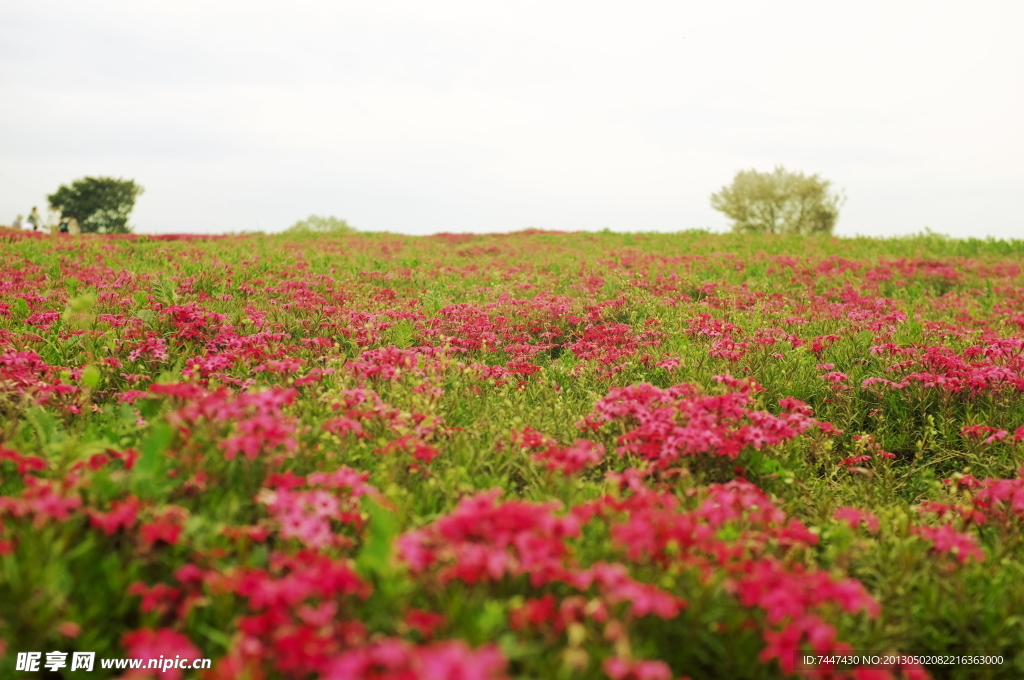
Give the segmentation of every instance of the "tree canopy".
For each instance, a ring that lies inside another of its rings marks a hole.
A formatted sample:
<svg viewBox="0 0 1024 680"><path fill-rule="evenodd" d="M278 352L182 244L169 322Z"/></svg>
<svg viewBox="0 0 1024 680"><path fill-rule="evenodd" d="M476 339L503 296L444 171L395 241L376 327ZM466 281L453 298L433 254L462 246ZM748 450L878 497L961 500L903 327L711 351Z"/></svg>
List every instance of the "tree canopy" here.
<svg viewBox="0 0 1024 680"><path fill-rule="evenodd" d="M831 182L820 178L817 174L806 176L800 172L788 172L780 165L772 172L759 172L755 170L738 171L732 183L711 196L711 206L733 220L732 228L734 232L748 232L782 234L830 234L838 219L840 207L845 200L841 193L830 192Z"/></svg>
<svg viewBox="0 0 1024 680"><path fill-rule="evenodd" d="M61 212L62 217L74 217L78 222L83 233L128 233L133 228L128 225L128 217L134 206L137 197L143 193L144 189L133 181L108 177L86 177L75 181L70 186L63 185L54 193L47 197L51 206Z"/></svg>
<svg viewBox="0 0 1024 680"><path fill-rule="evenodd" d="M331 216L325 216L311 215L305 220L298 221L286 230L287 233L299 234L314 233L329 233L333 234L354 233L357 231L344 220Z"/></svg>

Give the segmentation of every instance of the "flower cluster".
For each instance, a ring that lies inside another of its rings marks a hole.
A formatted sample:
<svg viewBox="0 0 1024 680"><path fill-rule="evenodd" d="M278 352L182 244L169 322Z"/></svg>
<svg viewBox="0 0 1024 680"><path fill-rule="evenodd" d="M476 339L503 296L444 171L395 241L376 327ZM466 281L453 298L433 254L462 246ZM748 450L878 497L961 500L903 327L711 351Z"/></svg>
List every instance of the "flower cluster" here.
<svg viewBox="0 0 1024 680"><path fill-rule="evenodd" d="M630 429L618 437L616 452L620 455L636 455L659 467L668 467L684 456L710 454L735 458L747 447L758 449L791 440L817 423L807 415L803 407L795 406L777 416L748 408L754 403L752 393L760 386L735 380L730 376L720 376L720 381L736 390L714 395L705 395L695 385L683 383L664 390L646 383L615 389L597 402L592 413L579 423L581 428L597 430L609 423L621 421Z"/></svg>

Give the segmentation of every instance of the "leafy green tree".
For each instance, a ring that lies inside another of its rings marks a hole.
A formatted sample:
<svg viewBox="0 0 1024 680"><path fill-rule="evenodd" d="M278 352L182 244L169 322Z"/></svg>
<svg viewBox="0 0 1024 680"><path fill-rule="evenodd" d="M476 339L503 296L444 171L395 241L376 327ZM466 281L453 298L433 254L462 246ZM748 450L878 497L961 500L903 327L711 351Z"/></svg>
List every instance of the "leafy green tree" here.
<svg viewBox="0 0 1024 680"><path fill-rule="evenodd" d="M334 234L355 233L356 230L344 220L331 216L322 216L312 215L305 220L298 221L286 230L286 233L298 234L319 233L329 233Z"/></svg>
<svg viewBox="0 0 1024 680"><path fill-rule="evenodd" d="M831 182L820 178L817 174L807 176L799 172L789 172L778 165L773 172L739 171L732 182L711 196L711 206L733 220L732 228L734 232L785 234L831 234L839 216L839 209L845 200L843 194L830 192Z"/></svg>
<svg viewBox="0 0 1024 680"><path fill-rule="evenodd" d="M108 177L86 177L75 181L69 186L63 185L54 193L47 197L51 206L61 212L62 217L73 217L77 219L83 233L129 233L133 227L128 225L128 218L138 196L143 193L143 187L130 180L117 179Z"/></svg>

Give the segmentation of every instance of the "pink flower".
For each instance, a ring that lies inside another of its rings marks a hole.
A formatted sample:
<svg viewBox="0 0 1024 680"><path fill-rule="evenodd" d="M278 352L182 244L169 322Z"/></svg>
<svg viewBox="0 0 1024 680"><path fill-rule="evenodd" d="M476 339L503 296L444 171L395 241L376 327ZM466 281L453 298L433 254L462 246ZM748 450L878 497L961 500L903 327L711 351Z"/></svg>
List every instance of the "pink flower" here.
<svg viewBox="0 0 1024 680"><path fill-rule="evenodd" d="M334 418L327 421L323 424L322 429L333 434L340 436L344 436L351 433L359 437L366 437L362 426L356 419L344 418Z"/></svg>
<svg viewBox="0 0 1024 680"><path fill-rule="evenodd" d="M71 513L82 505L81 498L75 493L63 490L56 484L48 480L42 480L34 476L24 477L25 486L19 497L0 496L0 516L5 510L17 517L31 514L33 518L33 527L40 528L50 520L65 522L71 518ZM68 481L75 479L72 475Z"/></svg>
<svg viewBox="0 0 1024 680"><path fill-rule="evenodd" d="M837 429L832 423L823 421L818 421L817 424L820 430L823 434L836 436L842 434L843 430Z"/></svg>
<svg viewBox="0 0 1024 680"><path fill-rule="evenodd" d="M413 646L404 641L396 639L384 639L370 646L353 649L344 652L330 661L321 677L325 680L372 680L387 678L406 680L498 680L505 677L506 661L496 646L489 645L473 649L461 641L448 641L419 646Z"/></svg>
<svg viewBox="0 0 1024 680"><path fill-rule="evenodd" d="M667 370L673 370L677 369L682 365L682 361L677 357L667 357L656 363L657 367Z"/></svg>
<svg viewBox="0 0 1024 680"><path fill-rule="evenodd" d="M628 603L632 614L638 617L652 614L664 619L671 619L676 617L685 604L683 600L652 585L636 581L629 576L625 566L620 564L608 564L598 562L587 569L575 573L571 580L580 590L586 590L592 583L602 593L609 604Z"/></svg>
<svg viewBox="0 0 1024 680"><path fill-rule="evenodd" d="M521 630L531 626L538 627L551 624L557 620L555 597L549 594L542 597L528 599L520 606L511 612L510 623L513 630Z"/></svg>
<svg viewBox="0 0 1024 680"><path fill-rule="evenodd" d="M961 431L961 436L980 440L983 436L988 435L984 440L984 444L992 444L998 441L1003 441L1008 434L1006 430L998 429L988 426L975 424L963 427Z"/></svg>
<svg viewBox="0 0 1024 680"><path fill-rule="evenodd" d="M783 397L778 400L779 406L784 410L791 413L798 413L809 417L813 415L813 410L804 402L792 397Z"/></svg>
<svg viewBox="0 0 1024 680"><path fill-rule="evenodd" d="M121 528L128 529L134 526L140 506L138 499L130 495L125 501L112 501L110 511L106 513L93 509L87 511L90 517L90 522L94 528L101 528L107 536L111 535Z"/></svg>
<svg viewBox="0 0 1024 680"><path fill-rule="evenodd" d="M512 441L516 443L523 448L535 448L555 446L557 443L555 439L532 428L527 426L519 430L511 430L510 434Z"/></svg>
<svg viewBox="0 0 1024 680"><path fill-rule="evenodd" d="M446 624L446 620L444 616L440 614L417 609L410 609L407 613L405 619L406 625L415 630L424 638L428 639L433 636L435 631Z"/></svg>
<svg viewBox="0 0 1024 680"><path fill-rule="evenodd" d="M202 658L202 652L185 636L168 628L155 630L145 628L124 634L122 641L128 657L147 659L174 659L178 657L191 661ZM179 680L182 676L182 669L170 668L165 671L144 668L130 671L121 677L126 680L134 680L144 678L157 678L169 680Z"/></svg>
<svg viewBox="0 0 1024 680"><path fill-rule="evenodd" d="M836 520L845 521L851 529L857 529L862 522L866 524L872 533L877 533L879 529L879 520L874 514L851 506L844 506L836 509L833 516Z"/></svg>
<svg viewBox="0 0 1024 680"><path fill-rule="evenodd" d="M551 470L560 470L566 474L574 474L585 468L597 465L603 458L605 450L602 444L583 439L578 439L571 447L565 448L557 446L552 446L534 454L533 459L546 463L546 467Z"/></svg>
<svg viewBox="0 0 1024 680"><path fill-rule="evenodd" d="M144 546L150 547L160 540L170 545L175 545L178 541L183 529L183 523L188 515L188 511L178 506L169 505L165 507L163 511L158 514L154 521L141 525L140 530Z"/></svg>
<svg viewBox="0 0 1024 680"><path fill-rule="evenodd" d="M406 434L382 447L375 450L376 453L385 454L390 454L400 450L410 454L415 458L423 461L429 463L435 459L440 454L439 450L432 446L427 444L419 437L414 434Z"/></svg>
<svg viewBox="0 0 1024 680"><path fill-rule="evenodd" d="M649 460L657 467L668 467L679 457L709 453L734 458L747 446L757 449L793 439L816 423L796 399L784 402L791 410L777 416L747 408L753 401L752 393L764 388L750 381L737 379L726 375L712 378L736 391L715 395L703 395L697 387L685 383L666 389L661 389L645 383L612 390L596 404L592 413L579 425L583 428L598 429L606 422L623 421L628 430L618 438L619 447L615 450L621 455L633 454Z"/></svg>
<svg viewBox="0 0 1024 680"><path fill-rule="evenodd" d="M978 545L976 536L971 533L963 533L956 531L951 525L944 525L937 527L916 527L911 530L933 544L933 548L939 552L953 554L962 565L970 558L981 563L985 558L985 553Z"/></svg>
<svg viewBox="0 0 1024 680"><path fill-rule="evenodd" d="M452 512L428 526L405 533L396 540L396 553L415 572L421 572L440 562L442 580L457 579L470 583L527 574L535 586L566 576L565 562L570 550L564 539L580 535L580 524L573 515L560 516L553 513L559 503L533 503L522 501L495 502L500 490L494 489L462 500Z"/></svg>
<svg viewBox="0 0 1024 680"><path fill-rule="evenodd" d="M489 680L503 677L506 661L496 646L488 645L474 650L461 641L446 641L419 648L417 654L419 667L417 676L419 680Z"/></svg>
<svg viewBox="0 0 1024 680"><path fill-rule="evenodd" d="M47 467L45 461L41 458L34 456L23 456L12 450L0 447L0 461L9 460L16 464L18 475L25 475L29 470L42 471Z"/></svg>

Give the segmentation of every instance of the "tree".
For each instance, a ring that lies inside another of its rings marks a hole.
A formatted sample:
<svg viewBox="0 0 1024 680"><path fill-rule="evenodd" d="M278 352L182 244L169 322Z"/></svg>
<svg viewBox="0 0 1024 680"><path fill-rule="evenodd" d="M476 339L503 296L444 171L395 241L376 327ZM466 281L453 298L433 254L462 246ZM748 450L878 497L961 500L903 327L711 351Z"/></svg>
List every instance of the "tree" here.
<svg viewBox="0 0 1024 680"><path fill-rule="evenodd" d="M312 215L308 218L297 222L287 229L285 233L298 234L320 233L341 234L355 233L356 230L344 220L331 216L327 217Z"/></svg>
<svg viewBox="0 0 1024 680"><path fill-rule="evenodd" d="M773 172L741 171L737 173L732 183L711 196L711 206L733 220L733 232L785 234L830 234L838 220L839 210L846 198L840 193L829 192L831 182L820 178L817 174L809 176L799 172L788 172L781 166L777 166Z"/></svg>
<svg viewBox="0 0 1024 680"><path fill-rule="evenodd" d="M54 193L47 197L51 206L61 212L62 217L73 217L77 219L83 233L129 233L132 228L127 224L128 217L135 204L136 199L144 190L132 180L126 180L107 177L86 177L75 181L69 186L63 185Z"/></svg>

